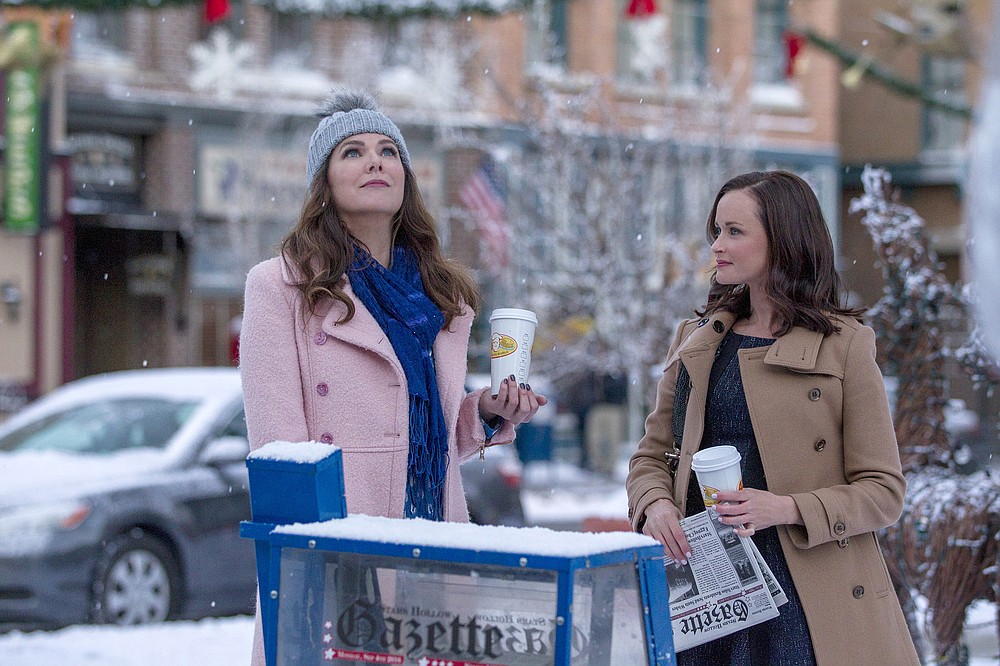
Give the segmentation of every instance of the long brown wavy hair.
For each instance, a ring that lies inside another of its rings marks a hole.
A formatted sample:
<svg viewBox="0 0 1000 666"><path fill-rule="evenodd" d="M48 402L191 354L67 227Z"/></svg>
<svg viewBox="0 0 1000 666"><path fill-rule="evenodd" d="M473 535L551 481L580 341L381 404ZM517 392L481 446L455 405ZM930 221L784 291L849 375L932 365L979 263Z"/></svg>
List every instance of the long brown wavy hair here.
<svg viewBox="0 0 1000 666"><path fill-rule="evenodd" d="M355 315L355 305L345 292L346 272L353 260L355 240L340 218L327 177L329 156L310 184L297 224L281 242L281 253L296 271L299 278L297 286L303 295L306 308L302 316L315 315L318 304L325 298L332 298L344 304L348 311L339 323L348 322ZM425 206L412 171L404 165L405 178L402 204L392 221L393 241L410 247L417 256L425 292L445 316L445 329L462 311L465 305L477 313L481 303L479 291L468 270L459 263L444 256L436 232L434 219Z"/></svg>
<svg viewBox="0 0 1000 666"><path fill-rule="evenodd" d="M776 336L783 336L795 325L827 335L840 331L831 314L860 318L865 308L851 308L844 303L845 291L836 267L833 243L817 198L811 187L801 177L786 171L757 171L736 176L723 185L716 197L707 221L706 232L709 243L714 243L719 234L716 224L718 204L723 196L732 191L743 190L757 201L757 214L766 232L769 269L764 292L772 302L779 324ZM714 272L706 304L703 310L696 310L698 317L721 310L732 312L740 319L751 315L750 291L745 284L729 285L718 284Z"/></svg>

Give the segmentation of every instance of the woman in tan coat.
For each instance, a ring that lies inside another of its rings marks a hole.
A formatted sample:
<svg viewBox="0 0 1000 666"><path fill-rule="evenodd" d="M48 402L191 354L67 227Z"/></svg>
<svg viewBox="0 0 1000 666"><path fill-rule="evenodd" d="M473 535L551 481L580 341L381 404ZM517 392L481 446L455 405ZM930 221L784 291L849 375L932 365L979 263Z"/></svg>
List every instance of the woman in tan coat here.
<svg viewBox="0 0 1000 666"><path fill-rule="evenodd" d="M741 536L752 537L789 597L778 617L678 654L679 665L795 666L845 664L911 665L919 663L876 539L876 531L894 523L900 516L905 488L885 390L875 359L874 332L855 319L861 312L841 306L842 285L835 268L833 245L815 195L802 179L788 172L753 172L732 178L717 194L706 227L717 266L701 318L682 322L671 345L655 408L646 420L646 432L631 460L627 484L630 519L635 529L662 541L667 557L686 562L691 550L678 521L706 509L691 470L691 458L700 448L729 444L742 454L744 490L718 493L712 509Z"/></svg>

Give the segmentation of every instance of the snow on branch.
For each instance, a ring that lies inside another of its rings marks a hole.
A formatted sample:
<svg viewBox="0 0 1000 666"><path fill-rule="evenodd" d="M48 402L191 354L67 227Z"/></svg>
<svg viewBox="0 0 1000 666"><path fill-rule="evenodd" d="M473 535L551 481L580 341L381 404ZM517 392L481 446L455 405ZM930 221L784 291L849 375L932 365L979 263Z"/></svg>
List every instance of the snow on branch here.
<svg viewBox="0 0 1000 666"><path fill-rule="evenodd" d="M944 424L944 411L950 393L945 363L952 358L980 386L992 390L1000 376L997 362L986 352L977 328L969 330L972 308L968 291L948 282L942 271L942 267L927 240L924 220L911 208L896 201L891 190L891 175L884 170L867 166L862 174L863 194L851 202L850 213L863 212L862 222L870 233L884 280L883 295L869 313L887 364L887 374L898 376L899 385L894 415L904 468L914 469L929 463L950 466L953 454ZM967 341L956 350L945 334L951 331L969 332Z"/></svg>
<svg viewBox="0 0 1000 666"><path fill-rule="evenodd" d="M731 175L745 169L746 157L723 131L712 140L678 130L666 116L643 126L626 126L599 94L600 86L568 93L539 79L532 103L521 108L521 124L528 136L522 148L497 157L506 178L507 205L513 250L505 288L507 297L535 310L547 327L546 348L537 347L532 366L559 382L587 371L630 377L642 384L662 363L672 334L679 320L693 315L693 310L704 303L712 261L705 237L705 221L715 191Z"/></svg>

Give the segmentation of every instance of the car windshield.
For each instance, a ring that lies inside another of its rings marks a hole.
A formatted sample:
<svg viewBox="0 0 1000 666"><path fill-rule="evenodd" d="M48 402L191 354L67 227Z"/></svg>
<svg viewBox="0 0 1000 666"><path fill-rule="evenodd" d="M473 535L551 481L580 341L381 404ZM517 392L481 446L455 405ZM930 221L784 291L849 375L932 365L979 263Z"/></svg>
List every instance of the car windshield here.
<svg viewBox="0 0 1000 666"><path fill-rule="evenodd" d="M160 398L121 398L103 400L72 407L29 423L0 439L0 451L50 450L67 452L108 454L127 449L146 448L162 449L195 410L196 403L171 401Z"/></svg>

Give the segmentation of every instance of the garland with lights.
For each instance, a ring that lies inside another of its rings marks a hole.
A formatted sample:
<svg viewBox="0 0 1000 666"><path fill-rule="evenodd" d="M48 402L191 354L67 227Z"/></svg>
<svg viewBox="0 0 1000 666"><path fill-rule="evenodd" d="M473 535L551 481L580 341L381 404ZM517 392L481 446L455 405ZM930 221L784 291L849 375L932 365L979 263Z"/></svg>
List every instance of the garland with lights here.
<svg viewBox="0 0 1000 666"><path fill-rule="evenodd" d="M332 17L353 17L373 19L415 17L432 17L451 18L467 14L498 15L525 8L531 4L531 0L246 0L254 4L261 5L282 13L298 13ZM206 10L206 18L210 21L223 17L228 10L229 0L1 0L0 5L7 7L35 7L45 9L76 9L84 11L124 10L130 8L159 9L167 6L204 3Z"/></svg>
<svg viewBox="0 0 1000 666"><path fill-rule="evenodd" d="M967 118L972 118L972 111L969 105L954 102L930 95L918 85L902 78L868 58L857 54L832 40L824 37L812 29L801 27L790 35L799 36L809 43L834 56L850 69L871 78L899 94L916 99L926 106Z"/></svg>

